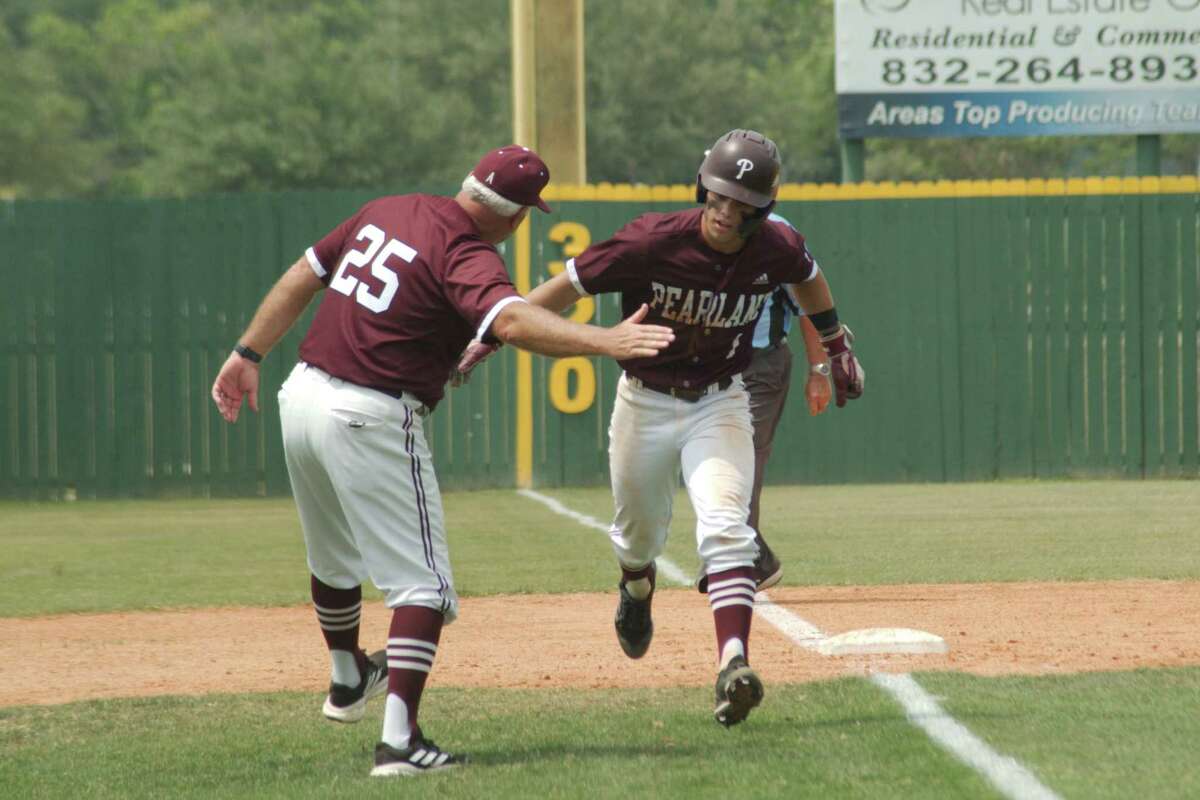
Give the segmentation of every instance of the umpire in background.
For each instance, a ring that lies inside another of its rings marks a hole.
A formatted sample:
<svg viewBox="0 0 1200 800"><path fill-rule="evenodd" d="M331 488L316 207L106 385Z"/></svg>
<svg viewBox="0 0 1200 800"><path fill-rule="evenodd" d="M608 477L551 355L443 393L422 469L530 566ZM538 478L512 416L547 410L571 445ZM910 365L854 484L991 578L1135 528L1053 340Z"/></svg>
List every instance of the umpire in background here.
<svg viewBox="0 0 1200 800"><path fill-rule="evenodd" d="M760 502L766 467L772 451L774 436L786 405L791 382L793 357L787 338L795 316L802 335L809 368L806 379L805 393L810 415L818 415L826 409L831 398L830 367L818 333L782 285L774 292L754 330L752 361L742 375L749 396L755 453L755 475L747 524L754 529L760 552L752 570L759 590L770 588L780 581L783 571L781 563L764 538L760 524ZM791 225L787 220L773 213L769 218Z"/></svg>

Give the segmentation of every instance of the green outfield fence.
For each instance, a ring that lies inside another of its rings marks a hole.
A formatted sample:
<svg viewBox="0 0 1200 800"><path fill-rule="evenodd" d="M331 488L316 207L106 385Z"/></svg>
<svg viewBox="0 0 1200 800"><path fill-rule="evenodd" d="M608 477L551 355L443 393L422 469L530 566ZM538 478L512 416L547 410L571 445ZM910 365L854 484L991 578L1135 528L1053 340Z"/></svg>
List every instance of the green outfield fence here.
<svg viewBox="0 0 1200 800"><path fill-rule="evenodd" d="M832 286L868 375L864 398L811 420L802 403L802 371L770 465L770 482L932 481L1065 476L1200 477L1197 376L1200 211L1195 180L1095 180L785 187L777 209L805 233ZM274 393L294 361L302 323L265 362L262 411L228 427L207 398L213 377L270 284L308 246L372 195L345 191L208 197L188 200L18 201L0 205L0 264L6 288L0 308L0 495L20 498L272 494L288 492ZM606 483L605 433L617 369L596 359L535 359L533 374L533 483L543 485ZM467 388L452 391L428 423L442 487L509 486L515 481L517 360L508 351L487 364ZM519 263L514 245L505 253L518 279L529 269L535 284L590 241L599 241L639 212L687 207L687 187L600 187L550 187L556 213L532 216L529 264ZM616 297L603 297L590 318L608 326L619 318Z"/></svg>

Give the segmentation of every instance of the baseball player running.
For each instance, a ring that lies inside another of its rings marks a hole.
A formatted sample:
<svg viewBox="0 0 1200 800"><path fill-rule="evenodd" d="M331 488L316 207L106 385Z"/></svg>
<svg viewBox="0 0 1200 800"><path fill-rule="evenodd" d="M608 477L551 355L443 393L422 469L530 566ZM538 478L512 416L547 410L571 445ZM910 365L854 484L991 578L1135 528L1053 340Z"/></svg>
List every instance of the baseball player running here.
<svg viewBox="0 0 1200 800"><path fill-rule="evenodd" d="M839 402L862 395L862 371L851 350L851 335L838 319L829 286L798 233L785 224L767 221L778 189L780 161L775 143L755 131L735 130L721 137L704 157L697 179L698 210L644 214L568 263L565 270L530 293L529 302L560 312L584 295L621 291L625 312L649 305L648 320L671 327L677 338L657 355L624 359L609 431L609 456L616 515L609 533L621 571L615 626L619 644L630 658L640 658L650 645L653 632L651 605L655 583L655 559L664 549L680 469L697 517L696 544L708 579L707 591L715 623L718 658L714 718L727 727L741 722L763 700L763 685L748 663L750 630L756 584L752 567L759 552L747 517L756 469L750 406L741 375L750 362L754 326L776 286L787 283L812 321L829 356Z"/></svg>
<svg viewBox="0 0 1200 800"><path fill-rule="evenodd" d="M511 283L495 246L510 236L534 206L549 212L540 195L550 176L535 152L512 144L484 155L454 198L417 194L381 197L368 203L305 252L269 291L210 391L224 419L235 423L244 397L258 411L259 363L321 289L328 289L299 350L300 360L278 393L287 467L304 534L314 607L331 658L331 686L322 711L328 719L348 723L362 720L367 700L387 690L381 740L376 747L372 776L409 775L455 767L464 761L425 738L417 721L419 701L436 654L442 625L453 621L459 608L449 561L440 494L422 425L444 394L444 384L472 335L506 342L547 355L600 354L623 360L652 357L674 339L670 327L640 324L648 309L639 307L625 321L610 329L576 324L523 301ZM362 582L368 578L384 593L392 614L386 649L367 656L359 646Z"/></svg>

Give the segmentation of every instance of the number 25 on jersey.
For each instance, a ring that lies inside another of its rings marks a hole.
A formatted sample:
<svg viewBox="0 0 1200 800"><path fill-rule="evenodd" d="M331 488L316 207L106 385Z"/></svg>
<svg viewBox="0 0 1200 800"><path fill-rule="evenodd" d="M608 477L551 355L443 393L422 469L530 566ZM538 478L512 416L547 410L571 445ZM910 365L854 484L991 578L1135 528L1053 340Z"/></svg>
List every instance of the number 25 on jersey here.
<svg viewBox="0 0 1200 800"><path fill-rule="evenodd" d="M357 233L356 240L368 242L364 250L351 250L346 253L329 285L331 289L349 297L353 296L360 305L375 313L380 313L386 310L394 298L399 285L397 273L385 263L393 256L397 256L407 263L412 263L418 252L408 245L395 239L387 239L383 231L373 224L367 224ZM351 272L351 268L360 268L370 262L370 274L382 284L379 294L372 294L370 287Z"/></svg>

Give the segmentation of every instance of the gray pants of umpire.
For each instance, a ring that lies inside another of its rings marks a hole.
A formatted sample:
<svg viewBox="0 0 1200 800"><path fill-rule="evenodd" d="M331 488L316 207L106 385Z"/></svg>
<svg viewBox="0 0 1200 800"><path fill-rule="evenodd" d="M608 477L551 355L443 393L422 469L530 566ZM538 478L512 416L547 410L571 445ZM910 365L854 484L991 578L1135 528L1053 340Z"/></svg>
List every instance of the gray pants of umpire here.
<svg viewBox="0 0 1200 800"><path fill-rule="evenodd" d="M749 526L758 531L760 497L767 463L772 450L773 439L784 409L789 392L792 368L792 352L785 340L775 347L754 350L750 367L743 372L743 379L750 398L755 454L755 474L748 521Z"/></svg>

